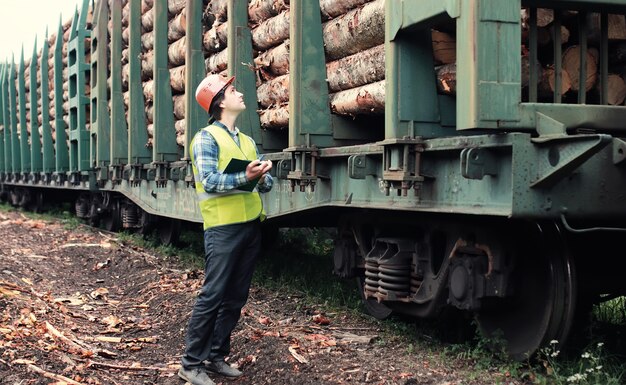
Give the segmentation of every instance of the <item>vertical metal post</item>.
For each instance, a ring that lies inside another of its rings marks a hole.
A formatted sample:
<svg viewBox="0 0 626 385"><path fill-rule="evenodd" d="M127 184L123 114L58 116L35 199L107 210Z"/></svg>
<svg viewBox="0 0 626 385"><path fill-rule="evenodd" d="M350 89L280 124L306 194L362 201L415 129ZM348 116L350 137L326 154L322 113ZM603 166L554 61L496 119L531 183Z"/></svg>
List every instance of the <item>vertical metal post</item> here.
<svg viewBox="0 0 626 385"><path fill-rule="evenodd" d="M562 43L561 34L561 16L559 12L555 12L553 24L554 60L555 78L554 93L553 102L559 104L562 100L562 48L561 41Z"/></svg>
<svg viewBox="0 0 626 385"><path fill-rule="evenodd" d="M250 29L248 27L248 1L228 0L227 6L228 18L228 34L227 38L228 44L227 48L228 52L228 74L236 77L235 83L235 87L243 93L244 101L247 107L245 111L241 113L238 119L238 128L248 135L252 137L260 147L262 144L262 139L260 121L256 108L258 104L255 80L255 75L253 69L252 41ZM292 1L291 8L295 5Z"/></svg>
<svg viewBox="0 0 626 385"><path fill-rule="evenodd" d="M538 44L537 37L538 39L537 26L537 7L531 7L529 11L530 12L529 19L529 84L528 88L529 102L533 103L537 102L538 96L538 73L537 69L538 59Z"/></svg>
<svg viewBox="0 0 626 385"><path fill-rule="evenodd" d="M183 159L189 160L190 143L193 137L196 133L207 121L207 114L199 105L195 99L195 89L205 76L205 71L202 36L202 8L203 4L202 0L188 0L186 9L187 21L186 46L185 61L186 65L185 82L188 86L188 90L185 94L185 142ZM258 115L253 107L248 106L248 109L252 109L254 114Z"/></svg>
<svg viewBox="0 0 626 385"><path fill-rule="evenodd" d="M4 126L4 151L5 173L5 181L12 171L12 137L11 116L9 90L9 84L10 72L13 68L6 61L3 68L2 85L2 96L3 102L2 107L2 111Z"/></svg>
<svg viewBox="0 0 626 385"><path fill-rule="evenodd" d="M88 0L83 0L83 4L80 12L76 11L70 28L70 35L68 43L68 61L69 111L70 167L70 183L79 184L87 174L91 166L89 161L90 141L89 133L87 129L87 116L86 107L90 102L85 93L86 80L90 69L85 60L85 39L90 36L90 31L85 28L88 9Z"/></svg>
<svg viewBox="0 0 626 385"><path fill-rule="evenodd" d="M5 106L6 100L4 92L4 81L6 73L6 69L7 65L6 64L0 64L0 126L2 126L2 129L0 133L0 181L4 181L6 170L5 168L7 164L5 157L6 152L5 147L5 138L7 130L7 125L4 125L6 121L4 115L6 108Z"/></svg>
<svg viewBox="0 0 626 385"><path fill-rule="evenodd" d="M20 146L18 134L17 117L17 91L15 82L16 80L16 71L14 58L12 58L11 66L9 72L8 82L9 96L9 104L11 132L11 143L12 165L11 170L13 175L12 176L13 181L18 181L21 170L21 165Z"/></svg>
<svg viewBox="0 0 626 385"><path fill-rule="evenodd" d="M148 139L145 108L145 100L142 87L141 72L141 59L139 59L141 52L141 0L130 0L129 35L129 95L131 102L129 106L128 117L129 126L128 133L128 159L127 163L133 165L133 169L131 173L131 179L133 183L138 182L142 179L142 165L152 161L152 155L150 151L146 146ZM120 69L117 76L121 76L121 70Z"/></svg>
<svg viewBox="0 0 626 385"><path fill-rule="evenodd" d="M601 12L601 34L599 59L600 81L601 90L600 94L601 100L601 104L605 105L608 104L608 14L605 12Z"/></svg>
<svg viewBox="0 0 626 385"><path fill-rule="evenodd" d="M53 175L53 179L57 185L62 185L65 181L67 176L66 174L69 170L69 148L67 142L67 135L66 131L67 127L63 117L65 113L63 106L63 60L62 62L63 55L62 51L63 47L63 31L62 22L60 19L55 45L54 56L54 102L55 114L54 118L55 124L55 138L56 170Z"/></svg>
<svg viewBox="0 0 626 385"><path fill-rule="evenodd" d="M170 75L168 65L168 13L167 0L155 0L153 5L154 19L154 109L154 130L153 161L160 162L175 161L179 159L177 146L175 140L173 140L174 126L173 103L170 82Z"/></svg>
<svg viewBox="0 0 626 385"><path fill-rule="evenodd" d="M48 32L46 28L45 40L43 44L40 69L41 76L41 94L42 138L42 178L45 184L50 183L51 179L51 175L55 167L54 159L55 157L52 136L50 121L49 84L49 66L48 61L49 53Z"/></svg>
<svg viewBox="0 0 626 385"><path fill-rule="evenodd" d="M36 183L39 181L41 171L42 171L42 150L40 129L38 121L38 107L37 66L38 61L37 52L37 39L35 38L34 46L29 68L30 68L30 124L30 152L31 164L29 177L31 182ZM47 60L42 57L41 61Z"/></svg>
<svg viewBox="0 0 626 385"><path fill-rule="evenodd" d="M27 130L26 94L25 85L25 75L24 51L22 47L17 79L18 85L19 120L19 141L21 165L20 169L17 171L21 173L20 177L22 181L27 181L27 174L30 173L31 162L29 142L29 134Z"/></svg>
<svg viewBox="0 0 626 385"><path fill-rule="evenodd" d="M578 102L580 104L586 104L586 92L587 70L587 55L588 51L587 36L587 31L588 27L587 22L587 12L583 11L578 12L579 24L579 41L580 55L579 60L580 64L579 79Z"/></svg>
<svg viewBox="0 0 626 385"><path fill-rule="evenodd" d="M110 134L110 148L112 179L119 184L123 176L123 167L128 161L128 129L122 89L122 51L123 47L122 34L122 4L121 0L112 0L111 19L112 25L110 66L111 70L111 118L112 122Z"/></svg>
<svg viewBox="0 0 626 385"><path fill-rule="evenodd" d="M290 75L289 98L289 147L300 146L313 146L324 147L333 145L333 132L330 115L325 57L319 1L315 0L298 0L290 2L290 26L289 69Z"/></svg>
<svg viewBox="0 0 626 385"><path fill-rule="evenodd" d="M102 186L108 178L108 166L110 162L110 146L111 138L108 103L107 76L109 41L107 28L109 16L108 1L99 1L94 14L91 40L90 101L91 99L90 116L91 125L90 129L91 139L90 154L91 166L95 168L97 182Z"/></svg>

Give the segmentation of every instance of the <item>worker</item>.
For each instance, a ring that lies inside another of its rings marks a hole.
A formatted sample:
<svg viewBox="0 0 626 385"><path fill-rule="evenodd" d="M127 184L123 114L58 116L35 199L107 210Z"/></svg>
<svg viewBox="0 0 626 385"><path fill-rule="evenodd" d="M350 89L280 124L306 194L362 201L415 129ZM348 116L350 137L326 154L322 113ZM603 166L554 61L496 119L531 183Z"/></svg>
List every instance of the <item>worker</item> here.
<svg viewBox="0 0 626 385"><path fill-rule="evenodd" d="M195 135L190 146L190 154L194 175L195 187L204 224L205 268L204 280L189 321L186 336L186 346L178 376L194 385L213 385L210 375L214 373L231 378L242 376L242 372L225 361L230 352L231 334L240 317L241 310L247 300L255 263L261 249L261 222L265 216L259 193L271 191L273 180L269 172L272 168L272 160L260 160L255 141L240 131L235 124L237 117L246 108L242 93L238 92L233 85L234 77L227 78L216 74L210 74L198 86L195 93L197 103L210 114L210 124ZM239 171L225 172L231 161L240 163Z"/></svg>

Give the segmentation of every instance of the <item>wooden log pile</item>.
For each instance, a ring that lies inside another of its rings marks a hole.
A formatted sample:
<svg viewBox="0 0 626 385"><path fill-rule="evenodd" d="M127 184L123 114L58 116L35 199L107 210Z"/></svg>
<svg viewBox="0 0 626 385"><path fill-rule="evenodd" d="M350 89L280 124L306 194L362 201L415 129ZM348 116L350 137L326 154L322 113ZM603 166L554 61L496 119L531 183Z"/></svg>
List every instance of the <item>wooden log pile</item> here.
<svg viewBox="0 0 626 385"><path fill-rule="evenodd" d="M321 0L320 4L330 106L331 112L344 115L379 114L384 111L384 0L347 0L341 1ZM257 76L257 94L261 124L265 129L281 129L288 125L289 53L289 8L285 1L257 0L251 2L249 8L249 24L252 31L252 43L256 53L254 60ZM257 12L260 8L272 12Z"/></svg>
<svg viewBox="0 0 626 385"><path fill-rule="evenodd" d="M601 104L600 64L599 53L601 41L601 18L599 13L588 14L586 20L588 31L584 42L588 46L585 54L586 68L580 69L581 42L579 36L579 16L577 12L537 8L538 58L537 68L538 78L538 101L552 101L555 90L555 73L558 72L554 65L555 61L553 56L555 37L560 35L561 47L561 92L563 96L563 102L577 103L579 93L586 93L586 104ZM624 15L608 14L608 44L609 50L607 99L606 103L610 105L623 105L626 97L626 86L624 81L626 74L626 60L615 55L626 40L626 20ZM529 44L529 9L521 9L522 37L522 78L524 87L528 87L528 61L526 48ZM557 32L555 24L555 11L560 13L560 25ZM585 73L585 82L581 85L580 76L583 69Z"/></svg>

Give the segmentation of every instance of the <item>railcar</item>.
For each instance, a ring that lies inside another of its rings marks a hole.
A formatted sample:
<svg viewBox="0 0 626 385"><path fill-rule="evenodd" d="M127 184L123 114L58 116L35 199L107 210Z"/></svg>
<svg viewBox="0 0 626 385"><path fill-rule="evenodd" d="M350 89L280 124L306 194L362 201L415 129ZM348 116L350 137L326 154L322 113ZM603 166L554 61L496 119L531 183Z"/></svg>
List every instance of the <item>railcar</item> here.
<svg viewBox="0 0 626 385"><path fill-rule="evenodd" d="M0 197L16 206L39 209L51 199L71 201L77 214L110 229L157 230L165 243L175 240L182 224L203 222L196 205L189 151L192 137L209 119L193 99L195 87L209 71L233 75L248 107L237 126L255 139L261 153L274 162L275 188L262 196L270 227L336 226L335 274L357 280L368 311L381 319L395 312L431 319L452 308L474 315L484 335L503 337L510 355L523 360L553 339L564 345L576 322L594 303L626 294L620 241L626 228L626 142L622 139L626 118L622 88L626 65L626 4L620 0L251 0L85 0L76 12L27 57L12 58L0 65Z"/></svg>

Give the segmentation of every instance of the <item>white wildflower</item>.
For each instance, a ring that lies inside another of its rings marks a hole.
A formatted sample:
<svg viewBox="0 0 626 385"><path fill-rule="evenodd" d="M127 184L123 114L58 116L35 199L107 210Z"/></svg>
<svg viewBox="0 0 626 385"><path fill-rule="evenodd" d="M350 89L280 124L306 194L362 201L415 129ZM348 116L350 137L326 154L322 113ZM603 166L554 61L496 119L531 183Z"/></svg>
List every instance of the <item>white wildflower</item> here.
<svg viewBox="0 0 626 385"><path fill-rule="evenodd" d="M600 371L603 367L602 365L598 365L597 367L596 365L596 370Z"/></svg>
<svg viewBox="0 0 626 385"><path fill-rule="evenodd" d="M552 340L551 339L550 344L558 344L558 341L556 340Z"/></svg>
<svg viewBox="0 0 626 385"><path fill-rule="evenodd" d="M549 355L552 357L556 357L560 354L560 350L557 350L553 352Z"/></svg>
<svg viewBox="0 0 626 385"><path fill-rule="evenodd" d="M581 357L586 359L591 357L591 354L587 352L584 352L581 356Z"/></svg>
<svg viewBox="0 0 626 385"><path fill-rule="evenodd" d="M586 374L577 373L567 378L567 381L570 382L574 383L577 382L581 382L585 380L586 378Z"/></svg>
<svg viewBox="0 0 626 385"><path fill-rule="evenodd" d="M603 342L599 342L597 345L598 348L599 346L599 348L603 346L605 344Z"/></svg>

